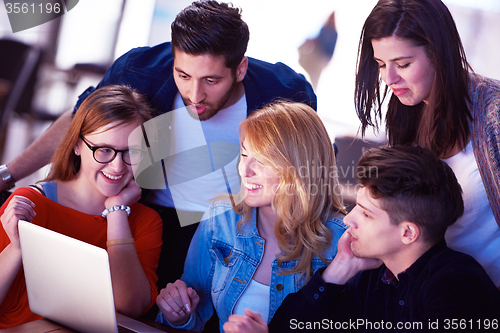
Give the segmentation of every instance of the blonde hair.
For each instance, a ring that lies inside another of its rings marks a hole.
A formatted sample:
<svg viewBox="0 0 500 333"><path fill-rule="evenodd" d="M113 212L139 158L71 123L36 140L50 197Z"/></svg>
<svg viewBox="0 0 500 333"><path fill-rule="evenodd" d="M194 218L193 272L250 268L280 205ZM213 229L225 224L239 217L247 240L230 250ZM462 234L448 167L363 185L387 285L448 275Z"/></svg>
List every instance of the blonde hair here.
<svg viewBox="0 0 500 333"><path fill-rule="evenodd" d="M246 149L250 150L261 162L271 166L278 171L280 181L272 205L277 214L274 232L282 254L277 256L279 265L285 261L296 259L297 265L282 274L294 274L299 272L308 280L312 273L311 261L316 254L323 262L328 263L323 256L324 250L330 246L332 234L325 224L327 219L339 214L345 214L339 189L334 148L322 121L313 109L304 104L282 101L269 105L255 112L242 122L239 127L241 142L245 141ZM251 209L243 200L236 200L237 204L233 204L233 209L244 217L237 223L240 231L242 224L249 220Z"/></svg>

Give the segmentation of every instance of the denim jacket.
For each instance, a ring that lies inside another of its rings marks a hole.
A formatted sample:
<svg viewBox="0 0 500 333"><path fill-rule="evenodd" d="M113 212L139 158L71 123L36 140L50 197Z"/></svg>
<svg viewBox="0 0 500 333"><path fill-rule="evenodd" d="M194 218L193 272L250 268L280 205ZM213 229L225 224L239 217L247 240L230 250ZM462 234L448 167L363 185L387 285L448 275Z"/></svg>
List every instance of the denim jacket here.
<svg viewBox="0 0 500 333"><path fill-rule="evenodd" d="M256 223L257 208L252 210L251 220L243 225L241 232L237 230L237 223L242 217L233 211L230 201L216 201L208 210L198 228L192 240L185 263L184 273L181 279L190 287L196 290L200 298L199 304L187 323L179 328L197 331L201 331L205 323L213 314L213 304L218 315L221 332L223 325L231 314L237 301L247 287L263 257L264 247L264 240L259 235ZM296 260L284 262L279 268L275 257L272 264L272 271L270 288L269 321L282 302L289 293L297 292L305 283L304 278L299 281L300 273L289 275L279 275L278 272L295 266ZM330 261L335 257L337 250L337 242L347 227L343 223L341 218L331 218L326 223L333 235L331 245L324 254L325 259ZM316 255L311 263L313 271L326 266ZM169 324L166 318L159 312L157 321Z"/></svg>

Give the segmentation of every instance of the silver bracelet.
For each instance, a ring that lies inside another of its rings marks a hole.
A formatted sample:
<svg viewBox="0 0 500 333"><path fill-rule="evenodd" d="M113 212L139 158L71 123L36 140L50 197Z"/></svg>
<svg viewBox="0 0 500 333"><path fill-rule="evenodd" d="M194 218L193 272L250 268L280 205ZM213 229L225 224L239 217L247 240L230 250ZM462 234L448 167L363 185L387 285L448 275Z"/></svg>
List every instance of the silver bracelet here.
<svg viewBox="0 0 500 333"><path fill-rule="evenodd" d="M14 187L15 185L15 181L10 172L5 164L4 165L0 165L0 177L2 180L6 185L6 189L10 189Z"/></svg>
<svg viewBox="0 0 500 333"><path fill-rule="evenodd" d="M129 206L121 205L116 205L108 208L103 211L102 214L103 217L106 218L108 214L114 211L117 211L122 210L126 212L128 216L129 215L130 215L131 210Z"/></svg>

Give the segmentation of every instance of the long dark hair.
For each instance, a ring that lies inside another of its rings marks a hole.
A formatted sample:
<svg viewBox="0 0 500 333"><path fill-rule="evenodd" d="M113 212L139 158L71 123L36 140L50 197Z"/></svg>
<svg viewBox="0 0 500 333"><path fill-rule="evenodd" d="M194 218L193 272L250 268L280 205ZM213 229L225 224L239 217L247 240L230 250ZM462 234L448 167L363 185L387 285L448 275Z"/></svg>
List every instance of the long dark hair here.
<svg viewBox="0 0 500 333"><path fill-rule="evenodd" d="M439 0L379 0L364 23L358 49L355 100L356 111L361 121L361 131L363 136L368 125L377 128L382 120L382 103L388 92L388 86L382 91L377 62L374 59L372 40L393 36L411 41L414 45L423 47L435 70L435 75L428 99L428 105L423 102L414 106L403 105L396 96L392 95L389 101L386 119L389 145L404 144L417 144L430 149L438 156L442 157L457 144L462 148L466 147L470 134L470 122L472 118L469 108L470 97L468 91L469 72L473 71L466 59L465 53L453 19L447 7Z"/></svg>

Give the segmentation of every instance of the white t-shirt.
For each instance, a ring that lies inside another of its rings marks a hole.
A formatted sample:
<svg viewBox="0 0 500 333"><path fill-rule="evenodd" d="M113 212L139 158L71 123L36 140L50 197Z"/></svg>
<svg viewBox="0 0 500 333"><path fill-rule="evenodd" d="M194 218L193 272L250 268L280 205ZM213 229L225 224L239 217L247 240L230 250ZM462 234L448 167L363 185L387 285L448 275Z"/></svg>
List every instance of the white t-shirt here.
<svg viewBox="0 0 500 333"><path fill-rule="evenodd" d="M221 194L232 193L238 193L240 189L240 182L237 167L240 147L238 127L241 121L245 119L247 114L247 107L245 94L237 103L227 108L222 109L213 117L205 121L196 120L189 115L180 95L177 94L174 105L174 110L170 112L172 117L170 132L170 155L165 164L165 170L169 184L171 195L166 191L154 191L154 198L149 198L153 203L186 211L205 212L211 203L211 199Z"/></svg>
<svg viewBox="0 0 500 333"><path fill-rule="evenodd" d="M236 303L233 310L233 314L245 315L244 310L247 308L255 312L258 312L266 323L269 323L269 314L270 292L270 287L266 285L260 283L252 279L249 284Z"/></svg>
<svg viewBox="0 0 500 333"><path fill-rule="evenodd" d="M465 209L463 215L452 225L447 230L445 237L448 246L455 250L469 254L477 260L484 268L497 287L500 286L500 229L493 215L474 155L471 141L465 149L452 157L444 160L453 170L462 189Z"/></svg>

